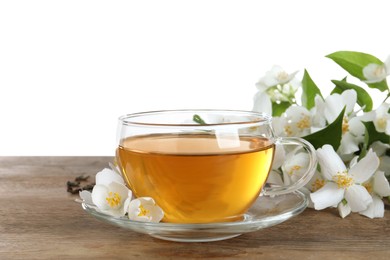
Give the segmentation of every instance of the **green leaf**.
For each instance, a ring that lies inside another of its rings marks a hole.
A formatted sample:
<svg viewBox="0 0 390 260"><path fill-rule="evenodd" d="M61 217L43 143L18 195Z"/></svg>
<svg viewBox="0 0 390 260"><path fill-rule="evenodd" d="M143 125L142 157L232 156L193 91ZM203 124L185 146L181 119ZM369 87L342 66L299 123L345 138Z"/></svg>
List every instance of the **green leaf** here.
<svg viewBox="0 0 390 260"><path fill-rule="evenodd" d="M387 82L387 81L385 78L383 81L376 83L366 83L370 88L374 88L378 89L383 92L384 91L385 91L389 89Z"/></svg>
<svg viewBox="0 0 390 260"><path fill-rule="evenodd" d="M342 136L342 125L345 111L345 107L339 115L333 122L323 129L321 130L306 136L302 138L308 141L313 145L315 149L321 148L322 146L326 144L330 144L334 149L336 152L340 144Z"/></svg>
<svg viewBox="0 0 390 260"><path fill-rule="evenodd" d="M374 56L369 54L359 52L347 51L338 51L340 52L335 52L326 56L334 61L349 73L353 76L363 81L367 79L363 76L363 68L369 64L373 63L381 65L384 63ZM381 91L385 91L389 89L386 80L384 80L378 83L374 83L366 84L371 88L375 88Z"/></svg>
<svg viewBox="0 0 390 260"><path fill-rule="evenodd" d="M331 92L330 95L331 93L331 95L335 93L340 94L342 94L343 91L344 90L336 86L335 87ZM347 77L346 77L341 80L345 82L346 82Z"/></svg>
<svg viewBox="0 0 390 260"><path fill-rule="evenodd" d="M384 143L389 144L390 142L390 136L389 136L384 133L377 132L377 131L373 122L371 121L367 121L369 122L363 122L363 125L364 123L366 129L365 136L365 147L368 149L369 146L376 141L380 141Z"/></svg>
<svg viewBox="0 0 390 260"><path fill-rule="evenodd" d="M357 94L357 102L359 106L364 107L363 112L367 112L371 111L373 106L373 102L371 97L367 91L360 87L356 85L349 83L344 80L340 81L336 80L332 80L332 81L336 86L336 88L331 92L340 93L341 93L346 90L351 89L355 90Z"/></svg>
<svg viewBox="0 0 390 260"><path fill-rule="evenodd" d="M282 102L278 103L276 102L272 102L272 116L277 117L281 116L286 110L287 108L291 106L291 103L287 102Z"/></svg>
<svg viewBox="0 0 390 260"><path fill-rule="evenodd" d="M308 109L310 109L315 106L315 104L314 100L316 95L318 94L319 95L323 98L320 90L311 78L306 69L302 80L302 87L303 91L301 99L302 103L302 105L306 107Z"/></svg>
<svg viewBox="0 0 390 260"><path fill-rule="evenodd" d="M193 114L193 121L201 125L206 125L206 123L199 115L195 114L194 116Z"/></svg>

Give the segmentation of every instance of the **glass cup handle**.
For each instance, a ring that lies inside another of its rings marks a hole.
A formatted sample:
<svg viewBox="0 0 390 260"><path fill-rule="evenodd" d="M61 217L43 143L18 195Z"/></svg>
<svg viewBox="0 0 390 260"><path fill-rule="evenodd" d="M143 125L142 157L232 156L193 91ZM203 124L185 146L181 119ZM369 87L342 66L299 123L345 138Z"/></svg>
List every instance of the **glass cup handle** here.
<svg viewBox="0 0 390 260"><path fill-rule="evenodd" d="M284 194L293 192L299 189L305 185L311 179L315 172L317 165L317 161L316 152L313 146L307 141L301 138L291 137L280 137L276 140L275 144L280 144L284 146L288 145L301 146L305 149L309 156L309 164L306 172L302 176L302 177L295 182L290 185L284 186L280 186L264 187L261 194L271 196Z"/></svg>

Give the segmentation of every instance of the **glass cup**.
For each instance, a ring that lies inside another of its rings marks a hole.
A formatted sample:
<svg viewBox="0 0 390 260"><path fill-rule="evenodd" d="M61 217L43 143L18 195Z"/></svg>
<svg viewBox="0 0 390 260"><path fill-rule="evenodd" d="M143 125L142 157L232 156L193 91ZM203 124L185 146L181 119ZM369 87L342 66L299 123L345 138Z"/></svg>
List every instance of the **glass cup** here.
<svg viewBox="0 0 390 260"><path fill-rule="evenodd" d="M308 182L314 173L317 161L314 149L311 144L300 138L275 137L271 123L272 118L264 113L245 111L217 110L166 110L131 114L119 117L118 134L118 147L116 153L116 158L122 174L129 187L136 197L152 197L165 213L163 222L180 223L204 223L223 222L240 220L245 213L258 198L261 192L265 195L278 195L292 192L300 188ZM309 155L309 164L305 173L295 182L287 186L264 186L271 169L277 144L301 146Z"/></svg>

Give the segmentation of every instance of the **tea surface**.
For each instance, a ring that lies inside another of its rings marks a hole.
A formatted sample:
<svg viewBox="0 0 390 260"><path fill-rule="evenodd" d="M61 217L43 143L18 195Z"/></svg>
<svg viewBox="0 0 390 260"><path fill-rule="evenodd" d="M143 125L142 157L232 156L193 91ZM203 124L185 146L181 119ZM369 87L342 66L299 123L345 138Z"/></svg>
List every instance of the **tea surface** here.
<svg viewBox="0 0 390 260"><path fill-rule="evenodd" d="M240 137L237 147L221 148L215 136L207 134L183 135L165 134L167 135L153 135L137 137L131 137L123 140L117 151L117 158L125 179L137 197L152 197L164 211L165 215L163 221L179 223L201 223L238 220L257 198L266 180L272 164L274 152L274 146L271 141L265 138L253 137Z"/></svg>

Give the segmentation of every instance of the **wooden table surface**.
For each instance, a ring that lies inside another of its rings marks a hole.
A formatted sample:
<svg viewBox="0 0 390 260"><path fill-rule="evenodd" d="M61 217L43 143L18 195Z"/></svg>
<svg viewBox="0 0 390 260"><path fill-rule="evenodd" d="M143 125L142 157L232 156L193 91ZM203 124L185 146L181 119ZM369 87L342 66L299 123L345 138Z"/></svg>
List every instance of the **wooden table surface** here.
<svg viewBox="0 0 390 260"><path fill-rule="evenodd" d="M0 157L0 259L130 259L134 258L145 259L164 258L168 259L183 258L237 258L252 259L256 258L281 259L390 259L390 211L386 209L385 218L372 220L354 213L345 219L339 218L335 210L315 211L308 208L301 214L279 225L223 241L206 243L182 243L159 240L146 235L140 234L98 221L83 211L80 205L73 200L78 196L66 193L66 182L84 174L93 176L113 159L109 157Z"/></svg>

